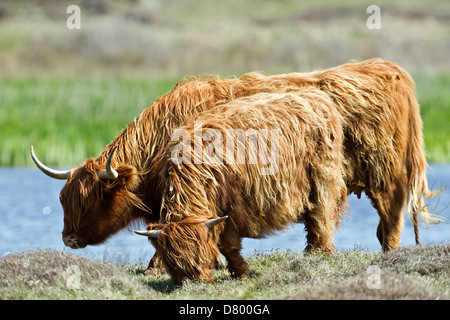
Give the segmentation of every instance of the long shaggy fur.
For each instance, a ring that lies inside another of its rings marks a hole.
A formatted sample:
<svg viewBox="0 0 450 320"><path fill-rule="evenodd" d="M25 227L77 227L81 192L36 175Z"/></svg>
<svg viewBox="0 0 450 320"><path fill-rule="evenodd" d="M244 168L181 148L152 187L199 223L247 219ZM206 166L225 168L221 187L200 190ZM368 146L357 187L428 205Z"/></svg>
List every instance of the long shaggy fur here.
<svg viewBox="0 0 450 320"><path fill-rule="evenodd" d="M64 225L63 236L77 234L79 247L103 242L111 235L137 221L154 222L158 221L163 187L160 177L164 164L164 151L174 128L182 124L189 118L213 107L217 104L245 95L250 95L263 89L257 89L240 79L221 80L215 76L205 79L186 79L177 84L173 90L156 101L131 122L116 139L112 141L97 159L88 159L84 165L72 170L72 175L62 190L60 197L64 212ZM113 183L116 188L109 188L110 181L98 180L97 171L105 168L107 156L113 147L117 147L111 164L119 173L119 178ZM132 170L117 170L125 165ZM106 189L111 190L109 194L103 194ZM132 180L138 183L123 183Z"/></svg>
<svg viewBox="0 0 450 320"><path fill-rule="evenodd" d="M74 169L71 177L61 192L61 200L65 214L64 236L75 232L88 244L99 243L136 220L143 220L148 223L158 221L164 184L160 177L165 165L165 151L173 129L184 124L186 120L214 107L239 98L263 92L292 92L304 87L315 87L329 95L343 119L345 166L347 174L346 182L349 189L359 195L363 190L370 196L380 216L380 223L377 233L380 242L385 250L397 247L402 220L399 213L406 205L414 223L417 242L418 238L417 222L419 214L427 224L437 222L438 218L428 212L422 198L435 195L428 188L425 174L426 162L423 150L422 125L417 101L414 95L414 83L408 73L393 63L376 58L365 61L345 64L331 69L309 73L294 73L267 77L257 73L249 73L235 79L221 79L217 77L186 79L177 84L171 92L160 98L144 111L94 160L88 160L85 165ZM115 146L117 147L112 163L114 168L128 165L130 170L123 171L109 194L103 194L110 181L98 181L95 170L104 169L108 153ZM127 196L134 197L133 201L127 201ZM128 185L122 181L136 181ZM398 196L396 200L391 198L393 194Z"/></svg>
<svg viewBox="0 0 450 320"><path fill-rule="evenodd" d="M305 74L296 73L269 77L270 81L287 81L301 85L312 85L327 93L333 100L335 106L343 116L344 122L348 180L349 188L359 193L364 190L370 194L389 190L391 186L403 173L403 167L406 168L405 183L408 215L412 211L414 216L413 221L417 227L417 214L427 223L439 222L441 218L430 214L423 201L424 196L429 199L436 194L428 189L426 174L427 164L423 148L422 124L418 103L414 93L414 81L407 72L394 63L375 58L359 63L349 63L332 69Z"/></svg>
<svg viewBox="0 0 450 320"><path fill-rule="evenodd" d="M234 100L205 112L196 118L202 125L202 137L212 128L221 133L224 140L222 146L227 145L227 132L236 129L248 130L253 128L272 130L278 130L278 141L265 137L270 142L267 149L272 153L272 144L277 144L279 154L277 171L273 174L263 174L262 169L267 161L231 163L230 159L223 163L178 163L168 160L165 178L166 186L161 215L161 223L168 223L157 243L158 252L176 283L185 277L195 279L199 273L203 277L210 274L208 267L213 263L218 246L217 241L205 241L204 224L186 220L195 218L203 221L228 214L225 227L215 227L210 233L213 239L219 234L220 250L229 263L229 269L234 277L248 277L247 267L240 254L242 237L260 238L285 228L289 224L300 221L305 223L309 250L321 250L334 253L333 238L335 225L339 222L347 194L342 148L343 144L341 116L333 106L330 98L319 89L305 88L295 92L270 94L262 93ZM202 150L203 155L210 142L195 139L197 128L192 120L180 129L190 133L190 139L168 143L168 155L179 143L191 148L191 160L195 157L195 150ZM249 153L250 137L245 137L245 144ZM184 227L190 232L185 237L181 231ZM226 158L227 151L225 147L220 156Z"/></svg>

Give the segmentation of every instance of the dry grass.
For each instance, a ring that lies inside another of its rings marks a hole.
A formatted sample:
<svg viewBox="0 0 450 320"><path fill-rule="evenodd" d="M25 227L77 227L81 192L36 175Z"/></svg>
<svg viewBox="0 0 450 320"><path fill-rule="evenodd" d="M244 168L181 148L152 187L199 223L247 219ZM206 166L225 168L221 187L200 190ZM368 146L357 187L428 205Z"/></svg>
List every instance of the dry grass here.
<svg viewBox="0 0 450 320"><path fill-rule="evenodd" d="M213 283L194 281L186 281L182 287L177 287L171 283L168 275L158 276L143 276L144 266L118 266L76 256L70 254L51 251L39 251L10 255L0 258L0 299L207 299L450 299L450 244L443 244L426 247L403 248L386 254L351 250L337 253L333 257L290 252L275 252L268 254L259 254L246 258L250 268L251 279L244 281L231 279L225 267L221 266L216 272ZM378 287L371 286L373 273L368 272L370 266L376 266L380 269Z"/></svg>
<svg viewBox="0 0 450 320"><path fill-rule="evenodd" d="M106 264L95 260L82 258L74 255L52 251L36 251L32 252L6 256L0 259L0 299L21 299L25 300L34 299L129 299L135 297L150 298L149 290L137 280L113 264Z"/></svg>
<svg viewBox="0 0 450 320"><path fill-rule="evenodd" d="M380 284L377 288L372 288L366 285L373 273L358 274L340 279L332 280L324 286L293 297L295 299L410 299L449 299L450 289L450 246L441 245L430 247L422 247L403 249L385 254L380 255L370 263L370 266L375 266L381 269L380 280Z"/></svg>

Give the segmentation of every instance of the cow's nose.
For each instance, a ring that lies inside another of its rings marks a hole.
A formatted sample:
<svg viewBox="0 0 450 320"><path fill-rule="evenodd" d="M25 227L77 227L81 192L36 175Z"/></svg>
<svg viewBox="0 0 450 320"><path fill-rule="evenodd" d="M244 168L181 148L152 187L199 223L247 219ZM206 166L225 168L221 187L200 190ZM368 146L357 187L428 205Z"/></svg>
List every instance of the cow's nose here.
<svg viewBox="0 0 450 320"><path fill-rule="evenodd" d="M77 235L75 234L71 234L68 236L63 237L63 241L66 246L71 247L76 247L77 241Z"/></svg>

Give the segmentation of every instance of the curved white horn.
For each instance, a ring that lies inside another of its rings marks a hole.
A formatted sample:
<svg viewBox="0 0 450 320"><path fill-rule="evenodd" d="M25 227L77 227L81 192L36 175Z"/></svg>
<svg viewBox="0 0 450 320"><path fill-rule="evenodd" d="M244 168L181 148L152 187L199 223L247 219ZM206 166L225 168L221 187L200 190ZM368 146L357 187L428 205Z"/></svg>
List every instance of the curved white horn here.
<svg viewBox="0 0 450 320"><path fill-rule="evenodd" d="M34 153L34 150L32 145L31 148L31 156L33 160L36 165L42 172L51 177L57 179L63 180L67 180L71 174L71 170L63 171L55 170L48 167L41 163L38 159Z"/></svg>
<svg viewBox="0 0 450 320"><path fill-rule="evenodd" d="M144 230L142 231L138 230L134 230L135 233L139 235L145 236L153 238L158 238L161 233L161 230Z"/></svg>
<svg viewBox="0 0 450 320"><path fill-rule="evenodd" d="M103 170L98 172L98 175L99 179L108 179L113 180L117 179L118 175L117 171L112 168L111 165L111 161L113 154L117 147L118 146L116 146L112 148L108 156L106 164L106 169Z"/></svg>
<svg viewBox="0 0 450 320"><path fill-rule="evenodd" d="M228 216L224 216L222 217L221 217L209 220L205 222L204 223L205 226L209 228L209 229L222 222L228 218Z"/></svg>

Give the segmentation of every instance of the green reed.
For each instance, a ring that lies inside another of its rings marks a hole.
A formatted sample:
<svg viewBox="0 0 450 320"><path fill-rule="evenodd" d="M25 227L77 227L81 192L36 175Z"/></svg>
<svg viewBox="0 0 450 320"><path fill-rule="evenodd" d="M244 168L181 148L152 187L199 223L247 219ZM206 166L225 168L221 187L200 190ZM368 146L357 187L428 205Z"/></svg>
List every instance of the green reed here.
<svg viewBox="0 0 450 320"><path fill-rule="evenodd" d="M159 96L171 90L176 80L166 79L147 79L104 78L100 79L24 79L4 80L0 81L0 133L2 138L0 142L0 165L7 166L20 166L32 164L29 154L30 145L34 145L38 157L44 162L50 165L67 166L80 164L85 158L97 156L143 109L147 107Z"/></svg>
<svg viewBox="0 0 450 320"><path fill-rule="evenodd" d="M31 166L32 162L29 153L30 145L34 145L38 157L49 166L73 166L78 165L87 158L96 156L145 108L151 105L156 98L170 91L179 79L157 78L105 78L67 79L5 79L0 81L0 166ZM421 105L421 111L424 124L424 135L429 162L450 162L450 156L450 85L450 74L415 76L418 98Z"/></svg>

